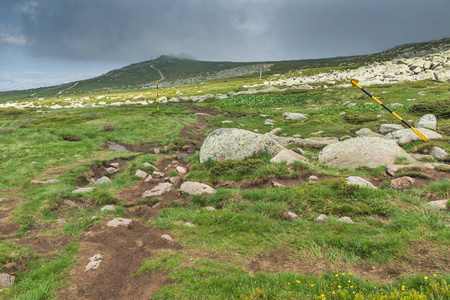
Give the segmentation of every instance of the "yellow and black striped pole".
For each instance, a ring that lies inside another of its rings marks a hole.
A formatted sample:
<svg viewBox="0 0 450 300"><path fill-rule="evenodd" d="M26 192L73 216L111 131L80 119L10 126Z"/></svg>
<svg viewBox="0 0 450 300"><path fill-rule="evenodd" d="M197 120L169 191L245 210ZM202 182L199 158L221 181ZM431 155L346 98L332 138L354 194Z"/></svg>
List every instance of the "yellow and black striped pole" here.
<svg viewBox="0 0 450 300"><path fill-rule="evenodd" d="M417 129L412 126L409 124L398 115L386 106L383 103L373 96L358 84L359 81L355 79L350 79L352 85L360 89L361 90L371 98L392 114L403 123L407 126L414 131L414 133L418 135L424 142L428 142L429 140L426 136Z"/></svg>
<svg viewBox="0 0 450 300"><path fill-rule="evenodd" d="M159 83L157 79L156 86L156 97L157 107L157 111L159 111L159 101L158 88L159 86L158 85Z"/></svg>

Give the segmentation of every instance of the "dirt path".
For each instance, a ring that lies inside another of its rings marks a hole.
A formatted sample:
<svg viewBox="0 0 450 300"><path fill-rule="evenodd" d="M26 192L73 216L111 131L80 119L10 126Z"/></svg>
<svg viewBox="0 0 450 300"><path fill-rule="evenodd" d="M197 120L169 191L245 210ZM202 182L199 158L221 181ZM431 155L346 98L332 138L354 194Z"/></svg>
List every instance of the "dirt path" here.
<svg viewBox="0 0 450 300"><path fill-rule="evenodd" d="M163 81L165 78L163 74L160 70L155 67L154 66L154 65L149 66L154 69L159 72L159 73L161 77L162 78L158 81Z"/></svg>

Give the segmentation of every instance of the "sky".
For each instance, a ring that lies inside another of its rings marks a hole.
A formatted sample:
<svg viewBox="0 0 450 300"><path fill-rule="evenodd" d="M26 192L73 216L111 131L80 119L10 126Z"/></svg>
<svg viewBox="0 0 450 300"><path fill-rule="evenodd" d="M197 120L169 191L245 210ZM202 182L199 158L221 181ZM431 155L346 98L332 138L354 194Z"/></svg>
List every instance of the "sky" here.
<svg viewBox="0 0 450 300"><path fill-rule="evenodd" d="M401 44L427 41L450 37L450 0L254 0L0 0L0 91L34 88L70 82L94 77L129 64L152 59L164 54L187 55L199 60L216 61L264 61L309 59L375 53Z"/></svg>

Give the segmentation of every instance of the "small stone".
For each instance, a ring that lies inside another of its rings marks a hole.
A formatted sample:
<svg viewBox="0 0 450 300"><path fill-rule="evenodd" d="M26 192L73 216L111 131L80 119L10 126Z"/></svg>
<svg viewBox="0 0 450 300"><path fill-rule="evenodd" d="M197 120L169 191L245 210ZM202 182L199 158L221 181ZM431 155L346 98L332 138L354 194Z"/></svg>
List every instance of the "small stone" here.
<svg viewBox="0 0 450 300"><path fill-rule="evenodd" d="M288 212L284 214L284 218L288 220L294 221L294 220L298 219L298 215L294 214L296 213L290 212Z"/></svg>
<svg viewBox="0 0 450 300"><path fill-rule="evenodd" d="M316 132L310 133L310 135L312 135L316 136L321 134L325 131L318 131Z"/></svg>
<svg viewBox="0 0 450 300"><path fill-rule="evenodd" d="M103 207L102 206L101 211L114 211L117 209L112 205L107 205Z"/></svg>
<svg viewBox="0 0 450 300"><path fill-rule="evenodd" d="M106 167L106 172L110 175L111 175L117 172L118 170L116 168L112 167L108 167L107 169Z"/></svg>
<svg viewBox="0 0 450 300"><path fill-rule="evenodd" d="M153 177L158 178L162 178L164 177L164 173L158 172L159 171L154 171L152 174Z"/></svg>
<svg viewBox="0 0 450 300"><path fill-rule="evenodd" d="M439 147L435 146L431 148L430 151L431 156L438 160L446 160L447 156L448 158L448 153L443 149Z"/></svg>
<svg viewBox="0 0 450 300"><path fill-rule="evenodd" d="M162 238L170 241L173 241L173 239L170 235L166 234L164 234L160 237Z"/></svg>
<svg viewBox="0 0 450 300"><path fill-rule="evenodd" d="M135 176L137 176L143 179L147 177L148 174L144 171L139 169L139 170L136 171Z"/></svg>
<svg viewBox="0 0 450 300"><path fill-rule="evenodd" d="M93 189L92 187L88 187L86 188L80 188L73 191L71 192L74 193L86 193L92 191Z"/></svg>
<svg viewBox="0 0 450 300"><path fill-rule="evenodd" d="M396 179L391 180L391 187L397 190L401 190L405 189L412 188L414 187L415 181L413 178L407 176L403 176Z"/></svg>
<svg viewBox="0 0 450 300"><path fill-rule="evenodd" d="M160 148L154 148L154 153L156 154L160 154L161 152Z"/></svg>
<svg viewBox="0 0 450 300"><path fill-rule="evenodd" d="M320 222L324 223L328 221L328 219L327 215L323 214L321 214L316 218L316 222Z"/></svg>
<svg viewBox="0 0 450 300"><path fill-rule="evenodd" d="M292 148L291 151L292 151L299 154L304 155L306 154L306 151L302 150L304 149L298 148Z"/></svg>
<svg viewBox="0 0 450 300"><path fill-rule="evenodd" d="M276 188L284 187L286 185L276 182L277 181L272 181L272 186Z"/></svg>
<svg viewBox="0 0 450 300"><path fill-rule="evenodd" d="M119 163L110 163L110 166L116 168L120 167L119 166Z"/></svg>
<svg viewBox="0 0 450 300"><path fill-rule="evenodd" d="M10 275L6 273L1 273L0 276L0 288L8 288L14 286L15 276Z"/></svg>
<svg viewBox="0 0 450 300"><path fill-rule="evenodd" d="M186 193L190 195L194 195L211 194L217 192L213 188L205 184L194 182L185 181L180 187L180 191L184 193Z"/></svg>
<svg viewBox="0 0 450 300"><path fill-rule="evenodd" d="M338 221L348 223L354 223L352 219L349 217L342 217L338 219Z"/></svg>
<svg viewBox="0 0 450 300"><path fill-rule="evenodd" d="M186 222L185 221L184 226L189 227L194 227L196 226L192 223L190 222Z"/></svg>
<svg viewBox="0 0 450 300"><path fill-rule="evenodd" d="M171 177L170 176L169 181L172 185L177 185L181 182L181 178L178 176L173 176L175 177Z"/></svg>
<svg viewBox="0 0 450 300"><path fill-rule="evenodd" d="M225 120L220 123L222 124L228 124L233 122L229 120Z"/></svg>
<svg viewBox="0 0 450 300"><path fill-rule="evenodd" d="M270 119L266 119L264 123L264 125L272 125L277 122Z"/></svg>
<svg viewBox="0 0 450 300"><path fill-rule="evenodd" d="M130 229L132 225L132 221L131 219L119 218L114 218L113 220L109 221L106 225L109 227L115 227L122 226L126 227Z"/></svg>
<svg viewBox="0 0 450 300"><path fill-rule="evenodd" d="M212 211L216 211L217 209L213 207L205 207L205 210Z"/></svg>
<svg viewBox="0 0 450 300"><path fill-rule="evenodd" d="M112 180L108 178L109 177L104 176L102 177L95 182L94 185L98 185L106 183Z"/></svg>
<svg viewBox="0 0 450 300"><path fill-rule="evenodd" d="M171 184L166 182L159 184L152 189L144 192L143 197L146 198L150 197L159 196L163 194L164 193L169 192L171 188Z"/></svg>
<svg viewBox="0 0 450 300"><path fill-rule="evenodd" d="M97 254L88 259L91 261L88 264L85 268L85 272L89 270L96 269L98 268L103 258L103 255L101 254Z"/></svg>
<svg viewBox="0 0 450 300"><path fill-rule="evenodd" d="M147 182L147 183L152 181L153 179L152 175L148 175L146 179L143 181Z"/></svg>
<svg viewBox="0 0 450 300"><path fill-rule="evenodd" d="M314 182L320 181L318 180L320 179L316 176L314 175L310 175L312 176L309 176L308 181L309 183Z"/></svg>
<svg viewBox="0 0 450 300"><path fill-rule="evenodd" d="M356 176L350 176L346 178L346 183L350 185L357 185L363 187L367 187L375 189L378 189L373 184L366 180L360 177Z"/></svg>
<svg viewBox="0 0 450 300"><path fill-rule="evenodd" d="M435 200L437 201L432 201L427 203L427 205L434 207L441 210L446 210L446 205L447 207L448 200Z"/></svg>
<svg viewBox="0 0 450 300"><path fill-rule="evenodd" d="M183 175L187 173L187 172L186 168L185 168L181 166L177 166L176 169L177 172L181 175Z"/></svg>

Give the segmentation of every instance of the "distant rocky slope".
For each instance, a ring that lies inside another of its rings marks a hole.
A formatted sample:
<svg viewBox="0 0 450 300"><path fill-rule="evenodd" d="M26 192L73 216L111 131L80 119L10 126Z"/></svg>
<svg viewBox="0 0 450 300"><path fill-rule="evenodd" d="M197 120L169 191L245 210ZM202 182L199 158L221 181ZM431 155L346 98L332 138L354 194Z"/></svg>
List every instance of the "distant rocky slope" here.
<svg viewBox="0 0 450 300"><path fill-rule="evenodd" d="M339 82L348 82L351 77L360 80L364 85L385 84L389 84L408 81L431 80L435 80L443 82L450 82L450 50L432 51L424 56L410 57L418 52L407 52L402 51L400 56L406 58L397 58L383 62L378 62L355 69L347 70L339 70L307 76L302 76L287 78L283 78L265 82L264 85L286 86L290 86L324 82L325 83L335 84ZM339 86L350 86L346 83Z"/></svg>

